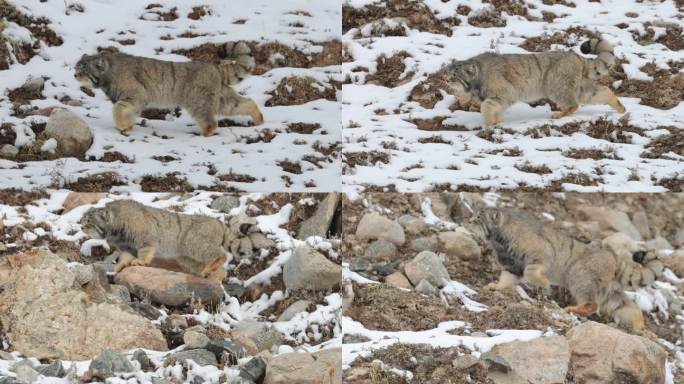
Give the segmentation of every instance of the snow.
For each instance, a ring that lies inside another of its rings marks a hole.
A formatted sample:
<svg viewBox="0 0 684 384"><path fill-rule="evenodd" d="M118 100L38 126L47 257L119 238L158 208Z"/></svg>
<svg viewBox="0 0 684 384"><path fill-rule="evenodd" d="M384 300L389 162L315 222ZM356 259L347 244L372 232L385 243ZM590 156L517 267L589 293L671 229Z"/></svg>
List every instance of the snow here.
<svg viewBox="0 0 684 384"><path fill-rule="evenodd" d="M649 62L666 69L667 62L684 60L684 51L673 51L658 43L643 46L634 41L630 30L643 29L643 21L681 24L674 2L639 2L635 0L603 2L575 1L576 7L543 4L541 0L529 0L531 15L541 17L541 11L548 11L560 16L552 23L529 21L522 17L503 14L508 26L497 28L477 28L468 24L467 17L453 13L458 5L467 5L476 11L486 5L480 0L432 0L424 2L441 18L453 16L461 20L460 25L452 28L452 37L409 29L406 36L357 37L358 29L352 29L343 34L343 43L355 61L342 64L342 73L351 79L351 84L344 84L342 93L343 153L375 151L389 155L389 162L349 167L343 177L343 191L355 194L370 187L393 187L399 192L416 192L436 189L455 189L459 186L489 188L545 187L566 175L580 173L595 177L598 169L602 173L596 187L564 183L562 187L565 191L646 192L663 192L666 188L656 185L657 180L684 174L684 158L672 153L669 158L647 159L639 157L649 141L661 133L656 127L663 126L684 129L684 103L666 111L639 104L638 98L620 98L629 113L629 123L646 130L643 137L632 133L633 144L614 143L593 138L581 132L566 136L556 131L548 137L534 138L524 133L530 128L548 124L556 126L577 121L590 123L600 118L616 121L622 116L606 106L582 106L574 116L552 121L549 106L532 107L518 102L504 113L503 130L494 135L502 141L495 143L476 136L483 124L480 113L448 110L455 98L447 95L430 110L408 100L411 90L450 60L463 60L487 51L506 53L528 53L519 45L527 38L564 30L572 26L581 26L600 33L615 46L615 55L630 62L621 66L628 77L641 80L649 77L638 69ZM376 58L389 56L405 50L411 57L406 69L416 73L410 81L394 88L365 83L365 77L377 71ZM409 120L417 118L429 119L438 116L446 117L444 124L463 124L469 131L421 131ZM563 156L562 152L571 148L592 148L615 151L620 159L576 159ZM548 175L524 172L515 167L528 163L533 166L546 165L552 171ZM514 148L521 150L520 156L505 156L495 151ZM451 144L418 141L438 135ZM579 45L584 39L571 39L572 49L579 53ZM359 8L370 1L345 1ZM640 16L634 20L624 15L633 11ZM358 71L359 66L369 68L369 73ZM621 29L614 25L626 23L629 28ZM551 48L569 50L566 46L559 45ZM375 114L383 108L388 114Z"/></svg>
<svg viewBox="0 0 684 384"><path fill-rule="evenodd" d="M165 120L147 120L146 126L135 126L130 137L121 136L114 127L111 103L99 89L92 98L79 91L80 84L74 78L74 66L83 54L94 54L98 47L115 47L125 53L173 61L188 61L186 57L170 52L210 43L243 40L265 43L278 42L310 54L320 51L320 43L340 39L340 7L336 0L272 2L265 0L222 1L218 0L194 1L171 0L157 1L165 11L177 7L178 19L171 21L148 21L140 16L151 14L144 8L152 2L82 1L84 12L65 11L65 3L58 1L41 3L31 0L11 0L13 4L28 14L51 19L50 27L65 41L61 46L45 47L25 65L15 64L0 73L0 122L13 124L17 135L15 145L23 146L35 140L29 126L31 121L46 122L47 117L37 116L21 119L11 115L12 104L4 95L9 90L19 87L30 77L43 76L49 78L45 83L45 99L32 101L31 105L38 108L61 106L75 112L87 122L94 134L94 142L86 156L101 159L97 161L81 161L75 158L29 162L20 167L13 161L0 160L0 182L3 186L27 189L51 186L55 180L65 183L74 182L80 177L108 171L116 172L126 184L117 190L138 191L143 175L161 176L175 172L197 189L218 185L246 191L326 191L340 183L341 166L338 154L324 155L312 147L330 148L340 143L340 109L337 102L320 99L301 105L264 107L270 93L285 76L310 76L329 87L330 80L342 81L339 65L313 68L279 68L249 78L235 86L236 91L254 99L264 113L265 123L255 127L232 126L219 128L217 135L207 138L198 135L198 127L187 113ZM287 124L296 122L318 123L322 128L311 134L287 133ZM198 20L191 20L185 16L197 5L207 5L212 13ZM100 161L106 152L118 152L135 161L130 163ZM218 176L230 173L253 176L254 182L219 181ZM276 163L286 159L301 164L302 174L288 173ZM25 39L31 38L29 31L10 24L3 33ZM82 101L82 106L63 106L56 100L65 96ZM161 36L175 36L189 31L201 36L160 41ZM264 135L267 129L276 135L270 142L246 143ZM178 160L168 162L157 161L154 157L170 155ZM303 159L308 156L327 158L315 164ZM121 45L117 40L134 39L135 45ZM246 20L243 24L231 23L233 19ZM310 16L294 13L304 9ZM299 22L303 29L290 25Z"/></svg>

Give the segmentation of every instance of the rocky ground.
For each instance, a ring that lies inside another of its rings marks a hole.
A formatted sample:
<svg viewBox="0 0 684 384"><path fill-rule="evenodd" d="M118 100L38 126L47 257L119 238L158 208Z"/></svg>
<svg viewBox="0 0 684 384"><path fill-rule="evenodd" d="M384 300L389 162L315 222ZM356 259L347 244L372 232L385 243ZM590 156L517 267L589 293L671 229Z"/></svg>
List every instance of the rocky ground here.
<svg viewBox="0 0 684 384"><path fill-rule="evenodd" d="M328 384L341 383L340 352L342 333L340 318L341 234L340 196L319 194L224 195L216 193L134 194L72 193L0 195L0 383L60 383L91 382L126 383L256 383L271 384L300 382ZM197 276L144 266L131 266L116 274L114 269L118 251L110 248L108 242L90 238L81 230L80 219L87 210L118 199L132 199L151 206L176 212L208 215L224 222L243 213L257 222L258 231L240 238L240 258L234 257L224 264L228 277L220 284Z"/></svg>
<svg viewBox="0 0 684 384"><path fill-rule="evenodd" d="M51 0L46 1L0 0L0 181L3 187L66 189L85 192L121 190L158 192L204 190L231 192L248 191L331 191L330 185L340 185L340 114L337 100L341 82L340 67L341 55L339 3L334 1L273 3L268 1L242 1L229 3L214 0L193 4L177 0L138 3L100 2L85 4L73 1ZM252 76L234 87L237 92L255 100L264 114L265 122L258 126L245 116L221 116L216 136L202 137L194 120L184 110L148 109L142 113L129 137L121 136L114 127L111 103L102 91L83 88L74 78L74 67L82 55L116 51L171 61L194 60L216 62L224 58L224 43L243 40L251 47L256 63Z"/></svg>
<svg viewBox="0 0 684 384"><path fill-rule="evenodd" d="M684 328L682 308L684 297L684 214L674 207L684 206L684 194L642 194L458 193L427 193L419 194L368 193L343 197L342 249L343 255L343 358L344 380L349 383L580 383L590 382L684 383ZM619 236L631 247L637 246L661 261L666 267L653 284L627 292L645 313L647 327L642 337L622 330L608 318L597 313L584 317L568 314L562 308L573 303L568 293L555 287L549 296L523 282L514 292L494 290L487 285L497 281L500 270L491 248L476 235L470 221L472 211L484 206L513 207L530 212L550 226L582 242L602 242L605 246Z"/></svg>
<svg viewBox="0 0 684 384"><path fill-rule="evenodd" d="M342 100L344 192L486 191L493 189L516 189L528 191L682 191L684 150L682 110L684 91L684 42L681 19L684 15L681 1L669 0L662 1L542 0L462 0L388 1L344 0L342 28L344 49ZM516 103L503 114L504 123L495 131L484 131L478 104L458 100L444 91L444 66L453 60L463 60L485 52L525 54L555 50L579 52L580 43L599 35L613 44L618 65L600 82L611 87L625 106L628 113L619 115L606 106L582 106L576 115L553 121L550 117L556 106L546 100L528 104Z"/></svg>

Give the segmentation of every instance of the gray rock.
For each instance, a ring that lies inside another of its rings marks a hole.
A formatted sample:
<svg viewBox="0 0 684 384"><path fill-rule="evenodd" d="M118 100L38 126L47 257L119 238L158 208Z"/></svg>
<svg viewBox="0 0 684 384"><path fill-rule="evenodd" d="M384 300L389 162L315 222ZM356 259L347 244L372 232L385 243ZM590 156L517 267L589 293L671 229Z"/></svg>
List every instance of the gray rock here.
<svg viewBox="0 0 684 384"><path fill-rule="evenodd" d="M455 256L462 260L475 261L481 259L481 251L479 246L475 240L463 231L458 231L443 232L438 235L439 239L442 243L447 254L451 256Z"/></svg>
<svg viewBox="0 0 684 384"><path fill-rule="evenodd" d="M229 296L238 298L242 297L245 291L245 288L243 284L233 283L223 283L223 286L225 291Z"/></svg>
<svg viewBox="0 0 684 384"><path fill-rule="evenodd" d="M44 84L45 82L43 78L41 77L36 77L28 80L23 84L21 88L25 91L29 93L38 94L40 94L44 88Z"/></svg>
<svg viewBox="0 0 684 384"><path fill-rule="evenodd" d="M49 377L53 377L62 378L66 375L66 371L63 366L62 362L60 360L56 360L50 364L41 365L35 368L38 373L44 376Z"/></svg>
<svg viewBox="0 0 684 384"><path fill-rule="evenodd" d="M480 360L476 357L472 355L468 354L469 355L463 355L458 357L452 361L452 366L457 369L463 370L468 369L476 365L480 364Z"/></svg>
<svg viewBox="0 0 684 384"><path fill-rule="evenodd" d="M115 376L118 373L133 372L135 369L128 359L122 354L110 349L106 349L93 359L92 359L89 367L89 371L92 376L97 378L104 379Z"/></svg>
<svg viewBox="0 0 684 384"><path fill-rule="evenodd" d="M386 276L390 275L395 272L396 272L396 261L395 263L385 262L379 262L372 265L372 271L377 274L382 276Z"/></svg>
<svg viewBox="0 0 684 384"><path fill-rule="evenodd" d="M340 200L340 195L337 193L329 193L318 205L313 216L304 221L300 226L297 237L298 239L303 240L309 237L314 236L327 237L328 231L332 222L335 212Z"/></svg>
<svg viewBox="0 0 684 384"><path fill-rule="evenodd" d="M442 287L450 278L448 272L444 266L440 257L435 253L427 251L424 251L419 253L416 257L404 266L404 270L405 274L411 283L415 285L419 284L423 280L425 280L437 287Z"/></svg>
<svg viewBox="0 0 684 384"><path fill-rule="evenodd" d="M239 197L231 195L224 195L219 197L212 201L210 208L218 211L224 213L229 213L233 208L237 208L239 205Z"/></svg>
<svg viewBox="0 0 684 384"><path fill-rule="evenodd" d="M274 240L268 239L263 233L255 232L248 235L254 249L266 249L271 248L275 246Z"/></svg>
<svg viewBox="0 0 684 384"><path fill-rule="evenodd" d="M432 236L428 237L422 237L416 238L411 241L410 246L411 250L415 252L430 251L435 251L438 246L438 241L435 237Z"/></svg>
<svg viewBox="0 0 684 384"><path fill-rule="evenodd" d="M188 324L187 320L184 316L177 314L172 314L164 319L162 326L166 331L177 333L183 332L184 330L188 328Z"/></svg>
<svg viewBox="0 0 684 384"><path fill-rule="evenodd" d="M251 359L240 368L240 372L239 377L250 380L254 382L260 382L265 374L266 368L266 363L261 357L255 357Z"/></svg>
<svg viewBox="0 0 684 384"><path fill-rule="evenodd" d="M333 348L323 350L312 354L296 352L281 354L270 359L266 369L266 373L263 384L280 384L309 383L342 384L341 348Z"/></svg>
<svg viewBox="0 0 684 384"><path fill-rule="evenodd" d="M21 364L17 366L14 369L16 376L15 380L19 383L24 384L30 384L34 383L38 380L39 374L37 371L28 364Z"/></svg>
<svg viewBox="0 0 684 384"><path fill-rule="evenodd" d="M205 366L210 365L217 366L218 362L216 357L214 353L208 350L204 349L194 349L192 350L185 350L174 353L168 356L166 360L170 363L177 362L181 363L187 360L191 360L201 366Z"/></svg>
<svg viewBox="0 0 684 384"><path fill-rule="evenodd" d="M120 298L125 302L131 302L131 297L130 292L126 286L116 284L112 284L111 286L110 284L110 291L115 295Z"/></svg>
<svg viewBox="0 0 684 384"><path fill-rule="evenodd" d="M92 132L84 120L74 113L65 109L55 109L50 116L43 135L47 138L53 138L58 142L57 151L61 156L71 156L76 157L83 156L92 144L93 140Z"/></svg>
<svg viewBox="0 0 684 384"><path fill-rule="evenodd" d="M437 292L437 288L428 281L424 279L425 280L422 280L417 284L415 288L416 292L426 295L433 295Z"/></svg>
<svg viewBox="0 0 684 384"><path fill-rule="evenodd" d="M395 244L389 241L385 240L375 240L368 245L364 253L364 258L370 260L392 260L396 259L398 250Z"/></svg>
<svg viewBox="0 0 684 384"><path fill-rule="evenodd" d="M230 356L230 360L234 365L238 359L245 356L245 350L239 345L229 340L211 340L204 348L208 350L215 354L215 356L219 359L227 354Z"/></svg>
<svg viewBox="0 0 684 384"><path fill-rule="evenodd" d="M397 287L398 288L409 289L413 288L411 284L404 274L398 271L390 275L385 278L385 283L391 286Z"/></svg>
<svg viewBox="0 0 684 384"><path fill-rule="evenodd" d="M329 260L319 252L305 245L297 247L291 256L285 263L283 267L283 277L284 283L287 289L292 290L303 289L321 291L326 291L331 289L340 283L341 275L341 267Z"/></svg>
<svg viewBox="0 0 684 384"><path fill-rule="evenodd" d="M146 318L152 320L156 320L163 314L149 303L137 302L131 302L129 305L137 312Z"/></svg>
<svg viewBox="0 0 684 384"><path fill-rule="evenodd" d="M154 369L154 365L144 350L139 349L134 352L134 353L132 357L134 361L137 361L140 365L141 368L145 373Z"/></svg>
<svg viewBox="0 0 684 384"><path fill-rule="evenodd" d="M298 300L292 304L279 316L278 321L288 321L295 317L298 313L306 312L308 308L311 304L311 302L307 300Z"/></svg>
<svg viewBox="0 0 684 384"><path fill-rule="evenodd" d="M9 144L4 144L0 149L0 157L11 158L15 158L19 153L19 149L13 145Z"/></svg>
<svg viewBox="0 0 684 384"><path fill-rule="evenodd" d="M564 336L553 336L551 337L542 337L527 341L515 341L497 345L485 355L487 359L492 360L500 359L506 362L507 369L490 372L489 377L496 383L518 383L549 384L564 383L568 370L568 366L570 359L570 351L568 343Z"/></svg>
<svg viewBox="0 0 684 384"><path fill-rule="evenodd" d="M283 342L283 336L278 332L272 329L262 322L242 321L236 325L235 329L231 330L231 337L232 341L242 347L249 355L255 355L264 350L270 350L273 346L278 345Z"/></svg>
<svg viewBox="0 0 684 384"><path fill-rule="evenodd" d="M628 215L624 212L605 207L587 206L581 206L577 209L589 219L598 221L602 229L609 229L615 231L624 233L634 240L638 241L642 240L641 235L637 229L632 223Z"/></svg>
<svg viewBox="0 0 684 384"><path fill-rule="evenodd" d="M350 263L350 269L355 272L364 271L370 271L372 267L372 264L367 260L363 258L359 257L352 259Z"/></svg>
<svg viewBox="0 0 684 384"><path fill-rule="evenodd" d="M183 339L186 349L192 349L205 348L210 342L209 337L202 333L197 331L188 329L183 333Z"/></svg>
<svg viewBox="0 0 684 384"><path fill-rule="evenodd" d="M406 214L402 216L397 220L400 225L405 229L406 233L414 235L419 235L427 231L429 227L423 218L418 217Z"/></svg>
<svg viewBox="0 0 684 384"><path fill-rule="evenodd" d="M391 242L398 246L404 245L405 237L404 231L400 224L376 213L367 213L362 218L357 226L356 235L359 240L386 240Z"/></svg>

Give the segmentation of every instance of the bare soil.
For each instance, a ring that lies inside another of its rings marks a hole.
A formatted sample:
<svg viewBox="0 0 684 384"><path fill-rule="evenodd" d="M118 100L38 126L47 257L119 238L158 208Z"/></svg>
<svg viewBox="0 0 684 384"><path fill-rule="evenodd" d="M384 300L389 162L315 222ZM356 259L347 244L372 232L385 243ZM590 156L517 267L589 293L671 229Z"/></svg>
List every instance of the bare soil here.
<svg viewBox="0 0 684 384"><path fill-rule="evenodd" d="M265 106L284 106L304 104L311 101L319 99L324 99L332 101L336 101L336 93L335 88L326 84L322 85L314 79L310 77L299 77L293 76L291 77L283 78L276 88L270 93L272 97L266 101ZM319 89L323 86L323 90Z"/></svg>
<svg viewBox="0 0 684 384"><path fill-rule="evenodd" d="M377 72L366 77L366 82L369 84L381 85L386 87L393 88L406 83L410 81L415 73L411 72L407 73L402 77L401 77L406 68L404 61L406 58L411 56L407 52L402 51L390 56L392 57L381 56L376 59L377 65Z"/></svg>
<svg viewBox="0 0 684 384"><path fill-rule="evenodd" d="M459 19L453 18L438 19L426 5L417 1L393 0L389 0L381 3L370 4L360 8L355 8L345 4L342 8L342 24L343 34L351 29L363 26L373 21L385 18L400 18L404 19L409 27L424 32L436 33L451 36L452 34L451 27L459 24Z"/></svg>

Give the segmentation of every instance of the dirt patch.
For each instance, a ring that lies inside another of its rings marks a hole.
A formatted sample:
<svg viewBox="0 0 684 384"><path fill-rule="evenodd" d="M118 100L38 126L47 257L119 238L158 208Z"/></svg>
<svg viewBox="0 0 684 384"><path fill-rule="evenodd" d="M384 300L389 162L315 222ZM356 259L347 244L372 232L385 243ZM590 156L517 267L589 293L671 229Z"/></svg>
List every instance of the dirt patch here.
<svg viewBox="0 0 684 384"><path fill-rule="evenodd" d="M186 178L179 177L177 172L169 173L163 176L155 176L149 175L143 176L140 182L141 188L143 192L189 192L195 189L189 184Z"/></svg>
<svg viewBox="0 0 684 384"><path fill-rule="evenodd" d="M285 172L296 174L302 174L301 164L298 162L293 162L286 159L281 161L277 162L277 165L281 167Z"/></svg>
<svg viewBox="0 0 684 384"><path fill-rule="evenodd" d="M344 159L345 167L353 168L359 166L372 166L379 162L387 165L390 161L390 155L388 152L374 151L367 151L363 152L349 152L343 153Z"/></svg>
<svg viewBox="0 0 684 384"><path fill-rule="evenodd" d="M17 24L29 30L33 37L44 42L49 46L59 46L63 44L63 40L51 29L47 26L52 23L50 20L44 17L35 18L24 14L6 1L0 1L0 14L9 21ZM35 43L34 48L39 50L39 44Z"/></svg>
<svg viewBox="0 0 684 384"><path fill-rule="evenodd" d="M616 154L614 149L607 150L603 150L595 148L573 148L562 152L563 156L575 159L587 159L600 160L604 159L619 160L623 160Z"/></svg>
<svg viewBox="0 0 684 384"><path fill-rule="evenodd" d="M380 3L369 4L360 8L355 8L345 3L342 8L342 28L344 33L353 28L358 28L376 20L387 18L401 18L411 28L424 32L436 33L451 36L452 32L451 28L459 24L459 19L451 17L442 19L438 19L432 12L428 6L418 1L392 0L388 0Z"/></svg>
<svg viewBox="0 0 684 384"><path fill-rule="evenodd" d="M181 117L181 109L177 108L172 111L168 109L149 108L142 111L140 117L150 120L166 120L168 115L171 114L176 117Z"/></svg>
<svg viewBox="0 0 684 384"><path fill-rule="evenodd" d="M5 144L9 144L14 145L16 138L16 133L13 127L13 124L9 123L2 123L0 126L0 147Z"/></svg>
<svg viewBox="0 0 684 384"><path fill-rule="evenodd" d="M158 21L167 21L165 22L172 21L178 19L177 7L173 7L169 9L164 9L162 5L158 4L150 4L145 8L148 12L145 14L152 13L158 15ZM139 18L144 20L143 15Z"/></svg>
<svg viewBox="0 0 684 384"><path fill-rule="evenodd" d="M11 90L6 94L11 102L21 104L28 104L31 100L40 99L45 99L42 93L43 87L39 88L31 86L27 86L26 84L19 87Z"/></svg>
<svg viewBox="0 0 684 384"><path fill-rule="evenodd" d="M366 83L369 84L381 85L386 87L393 88L406 83L412 79L414 72L404 73L406 68L404 61L407 57L412 57L407 52L401 51L388 58L384 55L377 58L377 71L373 74L368 75L366 78Z"/></svg>
<svg viewBox="0 0 684 384"><path fill-rule="evenodd" d="M649 45L655 43L659 43L674 51L684 50L684 39L683 30L681 26L671 24L665 25L665 33L658 36L658 38L654 39L655 35L655 31L652 27L654 26L649 22L643 23L645 33L641 34L635 30L631 31L633 37L636 42L642 45Z"/></svg>
<svg viewBox="0 0 684 384"><path fill-rule="evenodd" d="M354 285L355 296L353 302L344 314L360 322L368 329L388 331L400 331L404 330L417 331L435 328L441 322L447 320L447 308L438 297L425 296L411 291L405 291L380 284Z"/></svg>
<svg viewBox="0 0 684 384"><path fill-rule="evenodd" d="M443 124L446 117L442 116L438 116L430 119L418 119L418 118L410 120L410 122L416 125L418 130L427 131L469 131L469 129L462 125L457 124L447 125Z"/></svg>
<svg viewBox="0 0 684 384"><path fill-rule="evenodd" d="M303 68L322 67L342 64L342 43L338 39L320 43L321 51L314 54L309 54L277 42L270 42L266 43L253 41L245 41L251 50L255 60L255 67L251 73L258 75L265 73L274 68L287 67ZM172 53L183 55L193 60L217 63L228 57L224 44L214 44L206 43L189 49L175 49Z"/></svg>
<svg viewBox="0 0 684 384"><path fill-rule="evenodd" d="M578 40L578 38L584 38L589 39L598 37L595 33L581 26L573 26L563 31L559 31L555 32L551 35L546 34L527 38L519 47L531 52L546 52L550 50L552 45L558 45L571 46L572 42Z"/></svg>
<svg viewBox="0 0 684 384"><path fill-rule="evenodd" d="M673 74L667 71L651 71L646 66L641 70L650 71L654 78L652 81L629 79L622 80L619 86L615 91L618 96L633 97L641 98L640 104L649 106L660 109L670 109L677 106L684 98L684 75L678 74Z"/></svg>
<svg viewBox="0 0 684 384"><path fill-rule="evenodd" d="M557 191L559 192L564 190L562 184L572 184L584 186L598 186L600 179L596 178L592 178L591 176L584 173L569 173L558 179L552 181L547 185L546 189L550 191Z"/></svg>
<svg viewBox="0 0 684 384"><path fill-rule="evenodd" d="M665 188L670 192L684 192L684 177L680 175L680 176L675 175L675 176L668 178L663 178L656 181L655 185L661 186Z"/></svg>
<svg viewBox="0 0 684 384"><path fill-rule="evenodd" d="M64 188L76 192L108 192L112 187L124 185L124 183L120 178L118 174L114 172L102 172L78 178L76 182L68 183L64 185Z"/></svg>
<svg viewBox="0 0 684 384"><path fill-rule="evenodd" d="M437 135L433 135L433 136L421 138L418 139L418 142L422 144L432 143L435 144L446 144L450 145L454 143L450 141L445 139L441 136Z"/></svg>
<svg viewBox="0 0 684 384"><path fill-rule="evenodd" d="M88 161L113 162L120 161L120 162L130 164L134 163L134 160L123 154L117 151L109 151L104 153L102 157L98 158L91 156L88 159Z"/></svg>
<svg viewBox="0 0 684 384"><path fill-rule="evenodd" d="M549 125L544 125L528 129L524 134L537 138L548 137L553 135L553 131L557 131L566 136L570 136L577 132L582 132L593 138L609 141L613 143L632 143L631 135L628 133L633 133L642 136L644 135L644 130L638 127L632 125L625 119L620 119L617 123L602 117L592 122L582 122L580 121L567 123L559 126Z"/></svg>
<svg viewBox="0 0 684 384"><path fill-rule="evenodd" d="M36 200L49 198L49 194L46 192L41 190L31 191L26 191L13 188L7 189L0 189L0 204L12 206L22 206L33 203Z"/></svg>
<svg viewBox="0 0 684 384"><path fill-rule="evenodd" d="M506 20L502 17L501 12L498 8L490 7L486 7L477 10L471 13L468 17L468 23L473 26L480 28L502 27L506 27Z"/></svg>
<svg viewBox="0 0 684 384"><path fill-rule="evenodd" d="M187 15L188 18L194 20L199 20L203 17L207 15L211 15L211 11L209 7L204 5L202 6L197 6L193 7L191 12Z"/></svg>
<svg viewBox="0 0 684 384"><path fill-rule="evenodd" d="M232 173L219 175L217 177L218 180L226 182L252 183L258 180L250 175L233 173L231 172Z"/></svg>
<svg viewBox="0 0 684 384"><path fill-rule="evenodd" d="M301 77L293 76L291 77L283 78L278 85L275 90L270 92L271 98L266 101L265 106L280 106L299 105L307 103L314 100L323 99L331 101L336 101L336 91L334 87L328 84L324 84L311 77Z"/></svg>
<svg viewBox="0 0 684 384"><path fill-rule="evenodd" d="M351 384L371 383L376 384L409 384L408 380L389 370L393 368L411 372L413 376L411 383L436 384L494 384L488 377L484 365L476 364L468 368L455 368L451 362L458 357L471 352L465 348L461 347L439 348L433 347L427 344L410 344L396 343L384 349L374 350L372 355L368 357L355 359L351 365L352 369L345 372L344 382ZM377 364L372 364L375 360L384 362L388 366L384 368ZM352 378L351 375L353 371L355 374Z"/></svg>
<svg viewBox="0 0 684 384"><path fill-rule="evenodd" d="M515 168L522 172L530 173L543 174L548 174L552 173L551 169L547 167L549 166L543 165L532 165L531 163L527 162L526 163L520 164L515 165Z"/></svg>
<svg viewBox="0 0 684 384"><path fill-rule="evenodd" d="M309 134L313 134L313 132L322 126L318 123L305 123L299 122L297 123L292 123L288 124L287 132L290 133Z"/></svg>
<svg viewBox="0 0 684 384"><path fill-rule="evenodd" d="M642 158L650 158L652 159L657 158L672 159L672 156L665 156L669 153L673 153L680 156L684 156L684 133L681 129L673 128L670 133L672 134L660 136L652 140L646 147L647 149L641 155Z"/></svg>
<svg viewBox="0 0 684 384"><path fill-rule="evenodd" d="M486 0L482 3L488 3L492 5L497 11L501 12L505 12L511 15L523 16L529 20L528 13L528 5L524 1L520 0Z"/></svg>

